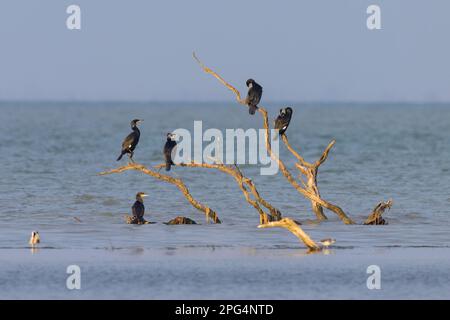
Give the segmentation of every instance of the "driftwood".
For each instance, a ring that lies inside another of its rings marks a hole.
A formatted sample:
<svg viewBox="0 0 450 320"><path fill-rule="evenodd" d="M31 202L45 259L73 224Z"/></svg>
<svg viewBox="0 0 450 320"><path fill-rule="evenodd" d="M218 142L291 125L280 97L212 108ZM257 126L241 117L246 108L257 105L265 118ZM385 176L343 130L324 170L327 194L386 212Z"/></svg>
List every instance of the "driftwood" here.
<svg viewBox="0 0 450 320"><path fill-rule="evenodd" d="M144 219L141 220L137 219L137 217L130 215L124 215L125 222L128 224L135 224L139 225L148 224L155 224L155 222L150 222Z"/></svg>
<svg viewBox="0 0 450 320"><path fill-rule="evenodd" d="M125 171L132 170L136 170L153 177L159 180L167 182L172 184L178 187L185 197L197 210L201 211L206 215L207 221L211 220L215 223L221 223L221 222L217 214L212 209L193 198L188 189L181 179L178 179L152 170L140 164L134 163L129 163L128 165L100 173L99 175L105 175L117 173L121 173Z"/></svg>
<svg viewBox="0 0 450 320"><path fill-rule="evenodd" d="M258 228L281 227L290 231L296 236L312 251L320 251L321 247L314 242L301 228L295 221L289 218L284 218L280 220L259 225Z"/></svg>
<svg viewBox="0 0 450 320"><path fill-rule="evenodd" d="M190 162L192 163L181 163L176 166L185 167L216 169L230 175L234 178L245 197L246 201L256 209L260 216L260 223L262 224L271 221L276 221L281 219L281 212L264 199L261 196L252 180L244 176L237 165L213 164ZM166 164L161 164L154 167L158 169L164 167ZM267 209L266 213L263 208Z"/></svg>
<svg viewBox="0 0 450 320"><path fill-rule="evenodd" d="M310 190L307 186L303 187L297 182L281 160L273 153L269 136L269 125L268 114L265 108L259 105L258 110L263 118L263 123L265 130L265 141L267 152L275 162L276 161L282 173L288 181L298 192L311 201L333 212L346 224L354 224L355 222L349 217L345 213L341 208L322 199L317 189L317 192ZM240 104L245 105L245 100L241 98L240 92L233 86L227 82L219 75L211 69L207 67L198 59L194 52L193 57L199 64L204 72L212 75L235 94L236 99ZM327 151L325 157L322 162L325 160L328 153Z"/></svg>
<svg viewBox="0 0 450 320"><path fill-rule="evenodd" d="M382 217L382 215L386 210L391 208L393 204L393 200L389 200L385 202L380 202L373 210L364 223L364 225L384 225L388 224L386 220Z"/></svg>
<svg viewBox="0 0 450 320"><path fill-rule="evenodd" d="M175 225L192 224L198 224L193 220L192 219L185 217L179 216L169 221L164 223L164 224L169 225Z"/></svg>

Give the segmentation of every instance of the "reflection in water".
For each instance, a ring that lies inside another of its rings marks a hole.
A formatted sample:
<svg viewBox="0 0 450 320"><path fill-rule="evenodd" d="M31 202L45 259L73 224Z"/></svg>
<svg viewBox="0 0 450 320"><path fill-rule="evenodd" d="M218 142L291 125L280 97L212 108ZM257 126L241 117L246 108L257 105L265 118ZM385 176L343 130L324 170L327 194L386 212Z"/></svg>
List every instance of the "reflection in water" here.
<svg viewBox="0 0 450 320"><path fill-rule="evenodd" d="M34 245L30 246L30 248L31 254L35 254L39 252L39 250L40 250L37 246Z"/></svg>

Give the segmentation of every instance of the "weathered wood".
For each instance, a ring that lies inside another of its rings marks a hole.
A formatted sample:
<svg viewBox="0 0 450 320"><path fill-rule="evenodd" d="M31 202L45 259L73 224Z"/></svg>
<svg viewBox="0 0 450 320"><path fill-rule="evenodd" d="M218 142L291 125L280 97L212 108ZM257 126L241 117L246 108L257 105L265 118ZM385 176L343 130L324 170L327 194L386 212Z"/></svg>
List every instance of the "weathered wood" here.
<svg viewBox="0 0 450 320"><path fill-rule="evenodd" d="M140 220L136 217L132 215L124 215L125 222L128 224L135 224L139 225L148 224L155 224L155 222L150 222L144 219Z"/></svg>
<svg viewBox="0 0 450 320"><path fill-rule="evenodd" d="M260 195L253 181L250 179L244 176L242 172L237 165L227 165L219 163L212 164L206 163L196 163L193 161L189 163L180 163L176 165L180 167L202 168L215 169L225 173L233 177L237 183L247 202L256 209L260 216L260 223L264 223L270 221L275 221L281 219L281 212L273 206ZM166 164L160 164L154 167L157 169L162 168ZM264 206L268 211L266 213L263 208Z"/></svg>
<svg viewBox="0 0 450 320"><path fill-rule="evenodd" d="M335 145L335 140L331 141L320 157L316 162L312 163L307 162L290 144L285 133L282 137L283 142L287 148L294 156L297 160L296 167L306 178L305 188L309 191L315 194L316 196L321 197L318 187L317 180L318 170L321 164L325 162L328 156L330 149ZM318 220L326 220L327 218L323 211L323 207L317 202L311 199L311 204L313 212L315 213Z"/></svg>
<svg viewBox="0 0 450 320"><path fill-rule="evenodd" d="M198 224L193 220L192 219L185 217L179 216L175 218L170 220L170 221L164 223L164 224L169 225L175 225L192 224Z"/></svg>
<svg viewBox="0 0 450 320"><path fill-rule="evenodd" d="M281 227L288 230L298 237L298 239L302 241L310 250L315 251L319 251L321 250L320 246L315 243L301 228L295 221L289 218L284 218L280 220L259 225L258 228Z"/></svg>
<svg viewBox="0 0 450 320"><path fill-rule="evenodd" d="M121 167L100 173L99 175L105 175L117 173L121 173L125 171L133 170L138 171L162 181L170 183L178 187L178 189L182 192L184 196L197 210L201 211L206 215L207 221L211 220L215 223L221 223L221 222L217 214L212 209L196 200L190 193L188 189L181 179L178 179L152 170L140 164L134 163L128 163L130 164Z"/></svg>
<svg viewBox="0 0 450 320"><path fill-rule="evenodd" d="M384 225L388 224L386 220L382 217L382 215L388 208L388 210L392 207L393 203L392 199L389 200L385 202L381 202L376 205L372 212L368 217L364 223L364 225Z"/></svg>

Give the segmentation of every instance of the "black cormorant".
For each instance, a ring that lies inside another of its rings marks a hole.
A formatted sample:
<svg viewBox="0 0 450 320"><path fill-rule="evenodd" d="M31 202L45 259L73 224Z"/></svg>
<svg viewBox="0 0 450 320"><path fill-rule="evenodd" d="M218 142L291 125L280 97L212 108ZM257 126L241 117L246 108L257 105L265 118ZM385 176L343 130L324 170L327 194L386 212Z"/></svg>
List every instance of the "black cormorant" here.
<svg viewBox="0 0 450 320"><path fill-rule="evenodd" d="M167 135L167 140L164 146L163 153L164 151L165 163L166 164L165 169L166 171L170 171L171 165L175 165L172 160L172 154L173 150L176 146L177 145L176 141L175 141L171 139L176 137L176 135L175 134L169 133Z"/></svg>
<svg viewBox="0 0 450 320"><path fill-rule="evenodd" d="M138 127L136 125L144 120L135 119L131 121L131 129L134 131L128 135L124 140L122 144L122 148L120 156L117 159L117 161L121 160L122 156L128 153L131 161L134 153L134 149L135 149L139 141L140 137L140 131Z"/></svg>
<svg viewBox="0 0 450 320"><path fill-rule="evenodd" d="M279 114L277 117L274 122L274 129L279 130L279 134L280 136L284 134L288 127L291 120L292 115L293 111L292 108L288 107L287 108L281 109Z"/></svg>
<svg viewBox="0 0 450 320"><path fill-rule="evenodd" d="M247 97L246 98L245 102L249 107L249 114L254 115L256 111L258 103L260 102L262 96L263 88L257 83L252 79L248 79L246 83L247 87L249 88Z"/></svg>
<svg viewBox="0 0 450 320"><path fill-rule="evenodd" d="M145 210L143 198L147 196L146 194L142 192L138 192L136 195L136 200L132 207L133 220L138 224L142 224L146 222L145 221L143 217L145 212Z"/></svg>

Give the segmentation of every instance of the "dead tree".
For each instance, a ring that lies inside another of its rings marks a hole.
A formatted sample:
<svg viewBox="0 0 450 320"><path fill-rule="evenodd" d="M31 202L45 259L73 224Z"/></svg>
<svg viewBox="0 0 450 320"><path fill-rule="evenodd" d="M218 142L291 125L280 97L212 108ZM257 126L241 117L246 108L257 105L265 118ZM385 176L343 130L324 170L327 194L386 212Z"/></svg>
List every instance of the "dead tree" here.
<svg viewBox="0 0 450 320"><path fill-rule="evenodd" d="M194 207L205 214L207 221L211 220L215 223L221 223L221 222L217 214L212 209L193 198L188 189L181 179L179 179L166 175L160 173L152 170L140 164L134 163L129 163L128 165L120 167L116 169L111 170L100 173L99 175L105 175L117 173L121 173L125 171L133 170L138 171L162 181L170 183L178 187L178 189L182 192L184 196L190 203Z"/></svg>
<svg viewBox="0 0 450 320"><path fill-rule="evenodd" d="M237 165L227 165L219 163L210 164L206 163L197 163L193 162L187 163L181 163L175 165L182 167L201 168L216 169L233 177L237 183L240 189L243 193L247 202L256 209L260 216L260 225L271 221L276 221L281 219L281 212L273 206L260 195L253 181L249 178L245 177ZM159 169L165 166L165 164L161 164L154 167ZM264 208L268 211L267 212L263 210Z"/></svg>
<svg viewBox="0 0 450 320"><path fill-rule="evenodd" d="M268 114L265 108L259 105L258 110L263 118L263 125L265 129L265 143L267 151L271 158L276 161L282 173L291 185L301 194L305 197L323 207L333 212L346 224L354 224L355 222L349 217L345 213L341 208L322 199L321 196L305 187L302 187L294 178L283 162L279 158L272 150L269 134L269 127ZM234 93L239 104L246 105L245 100L241 98L240 92L236 88L225 81L222 77L212 70L204 65L196 56L194 52L193 56L194 58L205 72L212 75L230 90Z"/></svg>

